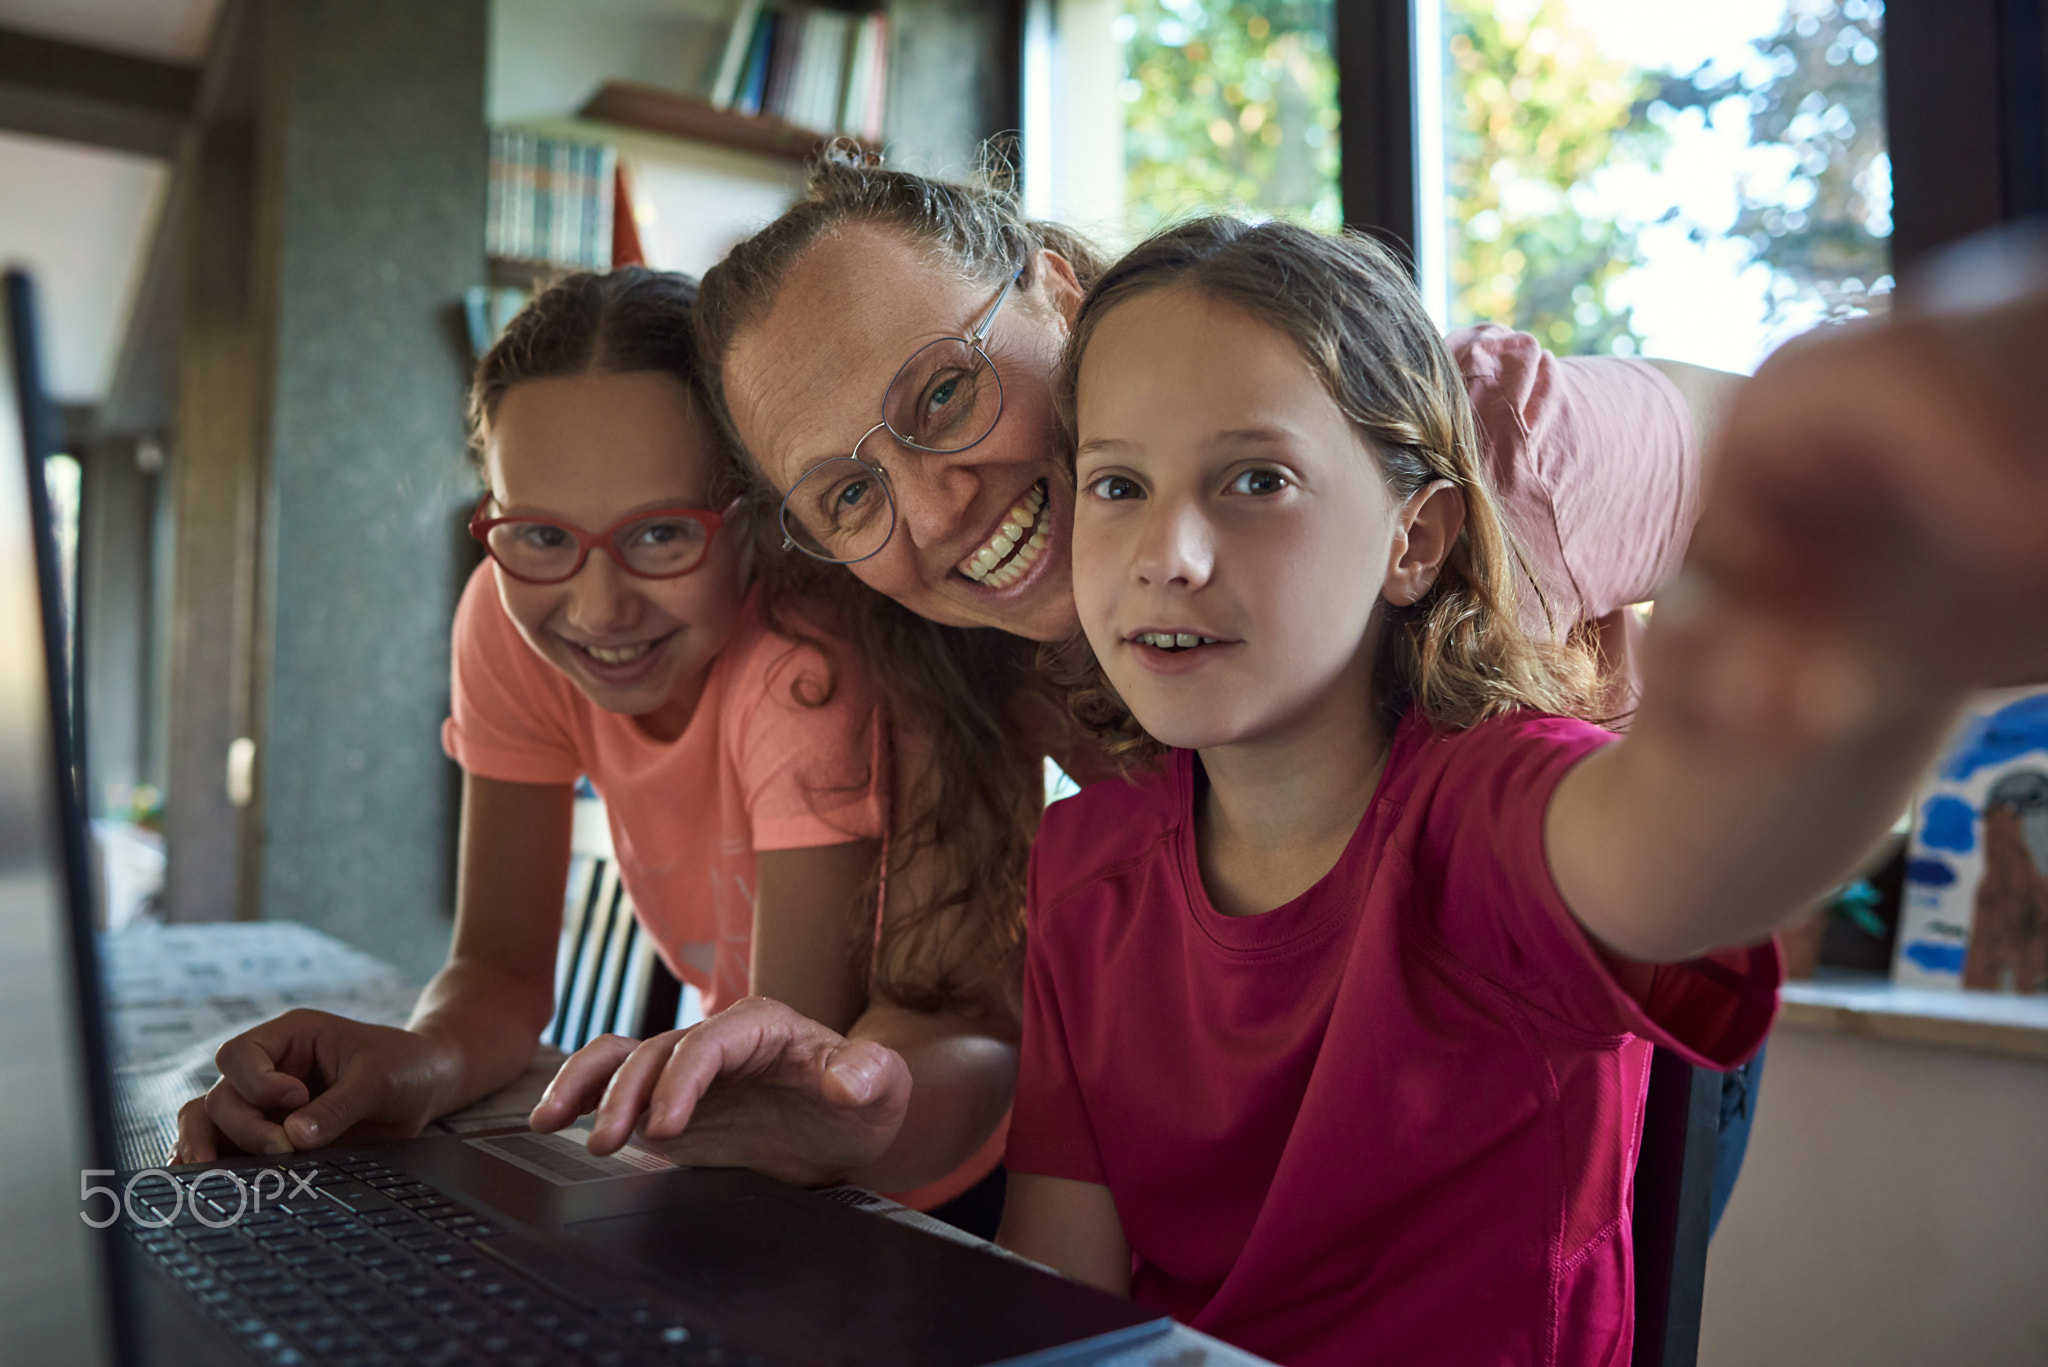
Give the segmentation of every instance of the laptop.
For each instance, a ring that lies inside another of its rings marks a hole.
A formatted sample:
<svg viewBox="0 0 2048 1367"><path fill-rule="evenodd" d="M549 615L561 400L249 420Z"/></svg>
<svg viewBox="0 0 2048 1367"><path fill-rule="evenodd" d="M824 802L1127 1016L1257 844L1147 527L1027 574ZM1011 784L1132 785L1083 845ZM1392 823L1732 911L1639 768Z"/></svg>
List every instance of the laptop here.
<svg viewBox="0 0 2048 1367"><path fill-rule="evenodd" d="M917 1367L1098 1362L1168 1332L1171 1322L1138 1305L869 1213L860 1195L812 1193L739 1169L679 1169L645 1148L598 1160L572 1141L520 1132L450 1136L136 1173L119 1172L83 820L66 712L54 557L42 463L53 442L38 376L31 282L9 271L0 406L0 1088L12 1113L0 1132L0 1361L99 1364L597 1364L886 1363Z"/></svg>

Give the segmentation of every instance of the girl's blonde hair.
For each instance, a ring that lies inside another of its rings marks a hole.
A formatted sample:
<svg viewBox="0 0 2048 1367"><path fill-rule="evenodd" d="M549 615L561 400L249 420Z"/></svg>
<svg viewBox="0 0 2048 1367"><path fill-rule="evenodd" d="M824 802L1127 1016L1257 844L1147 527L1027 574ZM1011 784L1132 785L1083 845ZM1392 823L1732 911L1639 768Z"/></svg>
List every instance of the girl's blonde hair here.
<svg viewBox="0 0 2048 1367"><path fill-rule="evenodd" d="M846 570L791 555L786 572L771 580L765 603L772 622L787 629L780 607L786 595L799 595L809 615L851 646L896 732L897 774L887 876L900 877L919 865L919 887L883 925L871 985L875 994L917 1009L975 1011L1000 1002L1015 1010L1020 979L1026 865L1044 800L1043 755L1018 741L1033 702L1041 697L1033 643L992 629L963 629L931 622L862 583ZM765 490L770 483L738 436L725 400L723 368L738 338L765 318L791 271L820 241L849 226L871 225L894 232L928 252L935 269L995 286L1024 266L1023 289L1036 285L1041 248L1064 255L1085 285L1100 271L1104 259L1079 233L1025 216L997 158L974 184L945 181L886 166L849 145L839 145L812 161L805 192L794 205L706 272L693 316L704 383L725 433Z"/></svg>
<svg viewBox="0 0 2048 1367"><path fill-rule="evenodd" d="M1580 644L1536 637L1520 625L1516 609L1519 592L1539 593L1495 500L1476 423L1459 371L1397 258L1378 242L1357 234L1331 238L1290 223L1214 216L1176 226L1141 244L1102 274L1082 304L1055 384L1055 399L1070 451L1075 445L1075 392L1089 340L1102 318L1122 302L1168 287L1192 289L1260 320L1294 343L1337 405L1366 440L1390 489L1402 500L1435 481L1448 480L1464 493L1464 525L1430 590L1412 606L1386 605L1373 685L1383 724L1391 729L1412 705L1438 728L1464 728L1518 708L1589 717L1596 713L1596 661ZM1160 751L1120 700L1082 636L1048 652L1047 669L1066 689L1074 715L1125 765Z"/></svg>

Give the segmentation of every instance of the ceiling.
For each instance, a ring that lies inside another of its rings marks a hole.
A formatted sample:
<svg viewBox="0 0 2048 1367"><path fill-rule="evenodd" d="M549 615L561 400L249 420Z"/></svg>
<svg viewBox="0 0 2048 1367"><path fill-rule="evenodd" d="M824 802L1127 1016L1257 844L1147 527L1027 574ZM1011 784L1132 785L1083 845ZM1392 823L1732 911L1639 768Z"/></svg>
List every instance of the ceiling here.
<svg viewBox="0 0 2048 1367"><path fill-rule="evenodd" d="M0 0L0 26L165 61L197 66L205 51L207 37L220 0Z"/></svg>
<svg viewBox="0 0 2048 1367"><path fill-rule="evenodd" d="M50 387L63 402L90 405L105 398L170 176L163 160L0 130L0 263L25 265L36 275L43 295ZM492 0L491 117L496 120L560 116L573 111L602 77L674 75L668 68L717 57L702 35L729 18L734 0ZM201 66L221 0L0 0L0 28L187 66Z"/></svg>
<svg viewBox="0 0 2048 1367"><path fill-rule="evenodd" d="M0 131L0 261L27 266L37 279L43 299L49 385L61 402L91 404L104 397L141 273L142 260L169 181L163 160ZM0 0L0 27L185 65L199 65L219 0Z"/></svg>

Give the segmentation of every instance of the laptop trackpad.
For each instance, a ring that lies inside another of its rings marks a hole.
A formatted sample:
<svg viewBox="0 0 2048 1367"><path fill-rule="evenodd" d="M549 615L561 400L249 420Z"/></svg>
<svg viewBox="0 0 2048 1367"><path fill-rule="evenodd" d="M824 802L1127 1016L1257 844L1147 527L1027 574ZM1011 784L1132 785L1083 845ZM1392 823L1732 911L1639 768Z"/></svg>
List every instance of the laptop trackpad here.
<svg viewBox="0 0 2048 1367"><path fill-rule="evenodd" d="M733 1340L809 1362L892 1362L914 1367L985 1363L1124 1328L1156 1317L1143 1308L990 1254L946 1242L865 1213L811 1199L761 1195L701 1207L652 1211L573 1223L563 1233L607 1255L632 1261L641 1273L716 1324Z"/></svg>

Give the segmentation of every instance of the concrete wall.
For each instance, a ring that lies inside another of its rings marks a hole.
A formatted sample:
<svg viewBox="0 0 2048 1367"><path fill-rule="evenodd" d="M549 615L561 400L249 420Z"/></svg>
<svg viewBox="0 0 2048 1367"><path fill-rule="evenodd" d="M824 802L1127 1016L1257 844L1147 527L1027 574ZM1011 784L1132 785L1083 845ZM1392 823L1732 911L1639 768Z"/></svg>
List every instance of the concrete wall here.
<svg viewBox="0 0 2048 1367"><path fill-rule="evenodd" d="M1710 1254L1700 1367L2034 1367L2048 1362L2048 1064L1880 1042L1786 1027L1771 1042L1748 1160Z"/></svg>
<svg viewBox="0 0 2048 1367"><path fill-rule="evenodd" d="M275 391L270 423L263 606L260 912L322 928L424 976L444 959L450 922L457 775L438 744L448 698L448 633L464 567L462 523L474 488L464 469L461 409L468 362L455 320L463 289L482 282L487 149L483 123L487 15L483 0L295 0L274 10L264 204L277 236Z"/></svg>

